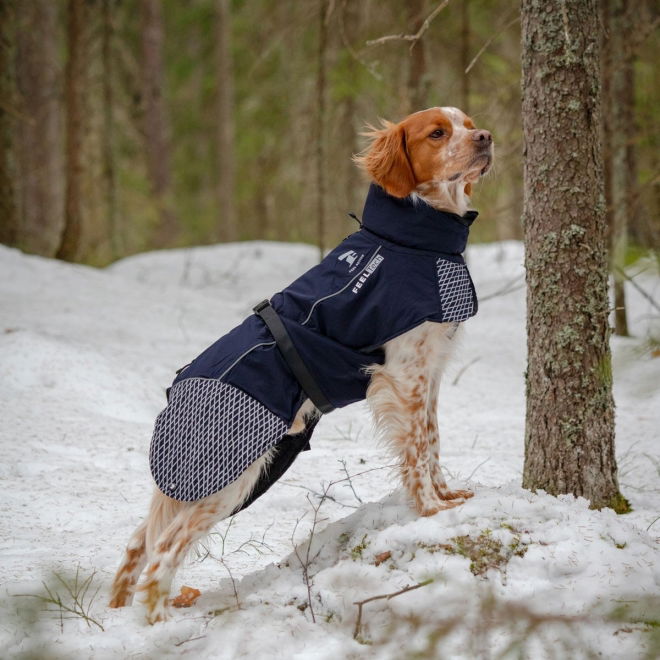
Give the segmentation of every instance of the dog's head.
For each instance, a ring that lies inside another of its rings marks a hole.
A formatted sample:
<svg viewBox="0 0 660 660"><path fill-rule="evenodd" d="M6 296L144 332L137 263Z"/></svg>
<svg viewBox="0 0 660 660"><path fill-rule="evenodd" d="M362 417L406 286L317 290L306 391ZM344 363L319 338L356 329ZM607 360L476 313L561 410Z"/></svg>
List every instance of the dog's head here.
<svg viewBox="0 0 660 660"><path fill-rule="evenodd" d="M471 119L459 109L450 107L436 107L411 114L398 123L383 121L383 129L372 128L366 135L371 139L371 143L363 153L355 157L355 161L390 195L402 198L416 192L436 206L462 213L468 205L466 196L470 194L472 184L490 169L493 158L493 142L491 134L485 130L477 129Z"/></svg>

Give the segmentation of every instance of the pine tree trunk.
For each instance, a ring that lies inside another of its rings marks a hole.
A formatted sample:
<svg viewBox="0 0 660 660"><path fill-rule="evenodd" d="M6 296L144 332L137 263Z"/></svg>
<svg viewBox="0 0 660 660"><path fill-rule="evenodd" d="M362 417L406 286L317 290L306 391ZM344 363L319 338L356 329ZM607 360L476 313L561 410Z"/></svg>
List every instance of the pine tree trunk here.
<svg viewBox="0 0 660 660"><path fill-rule="evenodd" d="M64 177L62 157L62 121L60 107L58 61L58 4L48 0L32 0L16 4L18 31L16 69L21 112L25 119L18 124L17 141L21 216L20 247L26 251L52 257L58 246L64 220Z"/></svg>
<svg viewBox="0 0 660 660"><path fill-rule="evenodd" d="M157 247L163 247L173 244L179 233L178 223L171 207L169 197L171 181L170 168L170 152L168 140L169 121L164 96L164 63L163 59L164 29L161 0L141 0L142 24L141 28L142 48L142 87L144 114L143 119L147 172L153 196L158 207L159 217L159 226L155 232L154 243Z"/></svg>
<svg viewBox="0 0 660 660"><path fill-rule="evenodd" d="M234 144L234 119L233 115L234 95L233 66L231 48L231 13L229 0L216 0L216 51L217 93L216 98L217 152L217 181L216 192L218 207L218 236L221 242L235 241L238 237L235 207L235 167Z"/></svg>
<svg viewBox="0 0 660 660"><path fill-rule="evenodd" d="M17 205L15 147L15 128L19 114L16 106L15 55L15 2L9 0L0 3L0 243L16 246L19 230L19 215Z"/></svg>
<svg viewBox="0 0 660 660"><path fill-rule="evenodd" d="M552 494L571 493L590 499L593 507L611 506L624 509L618 486L614 446L614 405L612 395L611 360L608 341L608 267L603 199L603 173L599 137L600 107L599 52L601 30L597 1L522 0L523 131L524 135L524 220L526 249L528 357L526 430L523 487L544 490Z"/></svg>
<svg viewBox="0 0 660 660"><path fill-rule="evenodd" d="M65 224L59 248L56 254L57 258L72 261L78 259L81 251L83 220L83 175L84 164L83 149L85 125L85 105L84 92L87 80L87 48L85 26L88 19L85 0L69 0L68 7L67 32L68 52L65 74L66 134L66 181L65 204Z"/></svg>

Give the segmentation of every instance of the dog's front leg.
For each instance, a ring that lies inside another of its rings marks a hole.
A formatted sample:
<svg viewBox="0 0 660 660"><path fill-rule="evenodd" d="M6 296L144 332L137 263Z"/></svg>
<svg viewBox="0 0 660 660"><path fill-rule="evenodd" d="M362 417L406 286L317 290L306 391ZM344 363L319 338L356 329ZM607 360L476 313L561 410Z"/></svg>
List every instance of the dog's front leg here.
<svg viewBox="0 0 660 660"><path fill-rule="evenodd" d="M426 323L392 340L385 345L386 360L384 365L372 368L372 378L367 394L379 436L398 458L404 487L412 498L418 513L427 516L457 505L460 501L442 500L436 489L432 477L433 449L431 445L433 438L429 424L428 408L440 349L437 340L442 327L438 324Z"/></svg>
<svg viewBox="0 0 660 660"><path fill-rule="evenodd" d="M442 473L440 462L440 442L437 413L437 406L440 377L438 373L431 381L431 386L429 392L427 411L427 425L429 436L429 443L431 448L430 465L431 476L434 488L438 496L443 500L463 500L473 496L472 491L462 490L457 490L453 491L449 489Z"/></svg>

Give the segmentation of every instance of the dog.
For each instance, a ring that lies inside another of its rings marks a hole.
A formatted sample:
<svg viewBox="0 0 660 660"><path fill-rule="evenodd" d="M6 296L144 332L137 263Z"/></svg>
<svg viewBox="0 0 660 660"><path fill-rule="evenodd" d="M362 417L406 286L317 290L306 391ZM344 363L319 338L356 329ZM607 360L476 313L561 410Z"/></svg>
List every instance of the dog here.
<svg viewBox="0 0 660 660"><path fill-rule="evenodd" d="M138 590L143 593L149 624L167 619L171 581L187 553L218 522L242 509L278 478L307 443L321 412L367 397L379 436L398 459L401 481L417 512L426 517L462 503L474 494L448 488L441 471L436 407L440 377L456 342L455 337L461 323L477 311L476 295L461 255L476 212L468 210L472 186L490 169L493 159L493 138L488 131L476 128L472 120L456 107L433 107L365 132L371 143L354 161L368 174L372 182L360 229L287 289L255 309L255 314L183 369L168 392L169 404L157 420L151 451L152 470L157 483L148 516L132 535L113 583L110 607L123 607L131 602L139 578L146 566L146 578ZM208 429L217 429L228 406L252 411L226 447ZM243 434L250 439L242 459L226 457ZM209 451L215 458L190 477L191 462L203 463ZM271 381L258 392L264 372ZM366 302L375 296L379 298L371 311ZM218 468L217 462L231 463L231 469ZM213 420L195 426L205 414ZM347 331L349 339L334 336ZM334 287L327 295L322 286Z"/></svg>

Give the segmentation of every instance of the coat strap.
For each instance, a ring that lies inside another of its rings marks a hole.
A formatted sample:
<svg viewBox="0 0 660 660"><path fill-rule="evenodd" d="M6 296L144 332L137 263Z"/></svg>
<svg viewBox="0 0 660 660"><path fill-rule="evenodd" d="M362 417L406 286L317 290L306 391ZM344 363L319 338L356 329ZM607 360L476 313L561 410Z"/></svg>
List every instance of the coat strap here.
<svg viewBox="0 0 660 660"><path fill-rule="evenodd" d="M319 411L324 414L333 411L334 407L324 394L295 347L281 319L267 299L255 306L253 311L262 319L270 331L282 356L305 393L311 400Z"/></svg>

